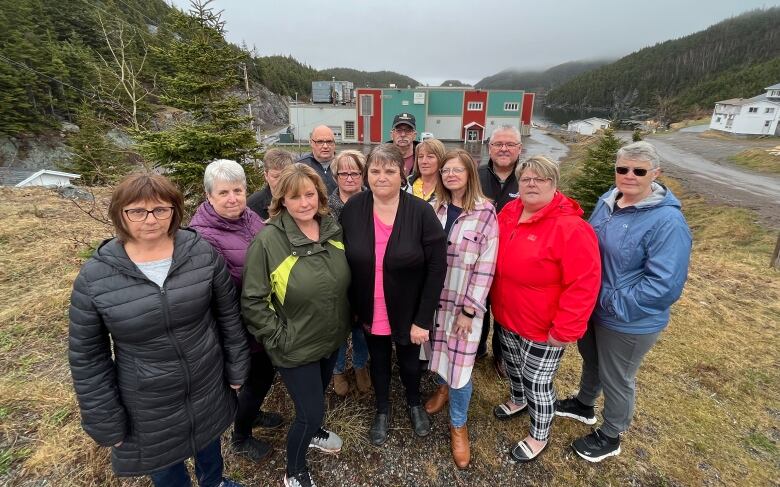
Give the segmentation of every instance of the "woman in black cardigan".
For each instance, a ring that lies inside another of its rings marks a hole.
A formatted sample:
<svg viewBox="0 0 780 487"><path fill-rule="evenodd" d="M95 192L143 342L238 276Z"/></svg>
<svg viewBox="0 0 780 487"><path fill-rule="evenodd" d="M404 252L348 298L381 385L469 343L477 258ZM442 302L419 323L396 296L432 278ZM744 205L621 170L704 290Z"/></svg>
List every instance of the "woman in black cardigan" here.
<svg viewBox="0 0 780 487"><path fill-rule="evenodd" d="M350 299L353 310L364 326L371 360L370 370L376 396L376 413L369 434L371 444L380 445L386 441L390 422L389 396L392 348L394 342L402 381L404 385L410 417L415 434L426 437L430 432L430 420L421 403L420 392L421 371L419 362L420 346L428 340L446 271L446 236L431 206L423 200L401 191L401 183L404 179L403 158L399 150L390 143L374 148L368 156L365 179L370 189L350 198L341 214L346 254L352 273Z"/></svg>

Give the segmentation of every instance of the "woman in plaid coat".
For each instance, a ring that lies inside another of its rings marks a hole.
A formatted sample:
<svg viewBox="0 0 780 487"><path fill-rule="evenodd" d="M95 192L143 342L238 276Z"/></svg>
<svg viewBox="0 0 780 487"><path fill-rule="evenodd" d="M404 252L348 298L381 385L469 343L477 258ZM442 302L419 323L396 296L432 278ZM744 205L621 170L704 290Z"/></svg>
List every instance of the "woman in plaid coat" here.
<svg viewBox="0 0 780 487"><path fill-rule="evenodd" d="M430 369L438 374L437 381L439 387L424 407L429 414L437 413L449 402L452 457L459 468L466 468L471 461L467 425L467 413L472 391L471 375L481 334L486 299L493 279L498 245L498 226L494 206L482 195L476 165L469 153L463 150L452 150L445 155L434 205L437 216L448 235L447 260L447 272L436 316L435 326L431 334L432 355L429 364Z"/></svg>

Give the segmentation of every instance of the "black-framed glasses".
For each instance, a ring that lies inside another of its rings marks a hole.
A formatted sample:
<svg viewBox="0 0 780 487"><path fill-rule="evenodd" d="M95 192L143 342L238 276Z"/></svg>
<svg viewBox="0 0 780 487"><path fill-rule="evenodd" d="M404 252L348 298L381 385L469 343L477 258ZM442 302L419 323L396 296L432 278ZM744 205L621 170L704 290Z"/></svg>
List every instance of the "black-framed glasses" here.
<svg viewBox="0 0 780 487"><path fill-rule="evenodd" d="M146 220L149 214L151 214L158 220L168 220L172 215L174 207L157 207L151 210L147 210L144 208L132 208L124 210L124 212L129 220L133 222L141 222Z"/></svg>
<svg viewBox="0 0 780 487"><path fill-rule="evenodd" d="M509 142L510 143L491 142L489 145L494 148L501 149L499 148L505 147L508 149L514 149L520 146L522 144Z"/></svg>
<svg viewBox="0 0 780 487"><path fill-rule="evenodd" d="M337 172L337 176L342 179L344 180L348 180L349 178L356 179L357 179L363 175L359 172Z"/></svg>
<svg viewBox="0 0 780 487"><path fill-rule="evenodd" d="M335 145L335 140L312 140L312 143L319 146L331 145Z"/></svg>
<svg viewBox="0 0 780 487"><path fill-rule="evenodd" d="M539 177L524 177L519 179L519 182L523 185L529 185L533 181L536 185L540 185L548 181L552 181L552 179L551 178Z"/></svg>
<svg viewBox="0 0 780 487"><path fill-rule="evenodd" d="M467 169L463 167L452 167L450 168L443 168L439 171L442 176L445 176L451 173L457 175L464 173Z"/></svg>
<svg viewBox="0 0 780 487"><path fill-rule="evenodd" d="M615 171L617 174L624 175L628 174L630 170L637 176L641 177L646 176L648 172L653 169L639 168L632 168L624 166L616 166Z"/></svg>

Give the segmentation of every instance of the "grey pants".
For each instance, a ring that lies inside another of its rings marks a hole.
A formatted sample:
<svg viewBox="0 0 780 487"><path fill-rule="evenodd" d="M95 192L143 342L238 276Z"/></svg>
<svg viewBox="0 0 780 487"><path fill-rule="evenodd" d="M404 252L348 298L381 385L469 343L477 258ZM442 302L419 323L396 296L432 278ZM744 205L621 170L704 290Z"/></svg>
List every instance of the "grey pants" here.
<svg viewBox="0 0 780 487"><path fill-rule="evenodd" d="M578 349L583 361L580 389L577 398L583 404L593 406L602 390L604 394L603 424L600 429L607 436L616 437L630 427L635 401L635 381L638 370L645 355L657 341L661 331L655 333L640 335L621 333L590 323L587 332L578 342Z"/></svg>

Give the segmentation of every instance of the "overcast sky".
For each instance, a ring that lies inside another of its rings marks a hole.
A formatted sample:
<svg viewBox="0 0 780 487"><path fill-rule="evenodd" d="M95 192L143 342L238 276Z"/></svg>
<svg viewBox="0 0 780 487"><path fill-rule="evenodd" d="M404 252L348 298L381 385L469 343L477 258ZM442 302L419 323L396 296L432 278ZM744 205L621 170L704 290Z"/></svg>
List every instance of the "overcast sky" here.
<svg viewBox="0 0 780 487"><path fill-rule="evenodd" d="M250 49L255 46L259 55L289 54L314 68L346 67L370 71L389 70L408 75L423 83L438 85L447 78L472 83L507 68L543 69L568 61L619 57L655 43L684 36L751 9L777 5L778 1L736 0L653 0L649 1L603 0L594 1L572 0L530 1L510 0L390 0L334 0L330 2L308 0L266 1L236 0L214 0L211 5L224 12L228 40L239 45L244 40ZM166 0L179 8L188 9L190 0Z"/></svg>

